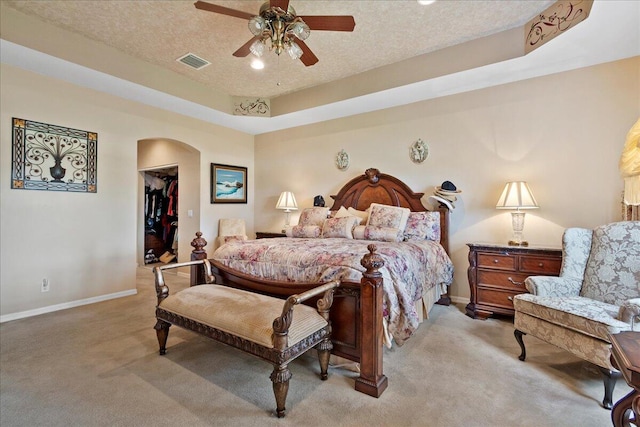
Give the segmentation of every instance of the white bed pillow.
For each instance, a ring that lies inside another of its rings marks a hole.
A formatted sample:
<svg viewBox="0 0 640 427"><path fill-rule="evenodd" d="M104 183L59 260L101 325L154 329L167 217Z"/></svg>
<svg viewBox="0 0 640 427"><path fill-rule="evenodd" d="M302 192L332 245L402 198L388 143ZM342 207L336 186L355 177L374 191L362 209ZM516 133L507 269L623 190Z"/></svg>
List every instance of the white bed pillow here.
<svg viewBox="0 0 640 427"><path fill-rule="evenodd" d="M360 223L360 218L352 216L345 216L347 217L331 218L327 219L324 223L322 231L322 238L342 238L353 239L353 228Z"/></svg>
<svg viewBox="0 0 640 427"><path fill-rule="evenodd" d="M368 219L369 215L369 207L368 209L364 211L360 211L352 207L347 208L347 212L351 215L361 218L361 223L366 223Z"/></svg>
<svg viewBox="0 0 640 427"><path fill-rule="evenodd" d="M411 210L407 208L372 203L370 207L370 211L368 220L366 224L368 226L373 226L399 229L403 234Z"/></svg>
<svg viewBox="0 0 640 427"><path fill-rule="evenodd" d="M441 237L440 222L440 212L435 211L433 212L426 211L422 212L411 212L408 219L404 232L404 240L430 240L439 242Z"/></svg>

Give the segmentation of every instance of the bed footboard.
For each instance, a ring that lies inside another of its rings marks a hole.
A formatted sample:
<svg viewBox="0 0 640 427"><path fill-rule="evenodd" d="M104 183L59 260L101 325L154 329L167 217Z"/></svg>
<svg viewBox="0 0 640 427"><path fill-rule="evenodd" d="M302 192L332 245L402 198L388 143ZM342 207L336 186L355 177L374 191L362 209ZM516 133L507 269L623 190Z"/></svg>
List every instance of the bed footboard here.
<svg viewBox="0 0 640 427"><path fill-rule="evenodd" d="M360 283L342 282L340 287L336 289L330 315L332 330L333 353L337 355L360 363L360 375L356 380L355 389L370 396L379 397L387 387L388 380L383 371L383 317L382 313L383 279L379 270L384 264L382 258L375 253L376 249L375 244L368 245L369 253L364 256L360 263L366 268ZM271 296L285 298L294 293L300 293L315 287L318 283L295 283L266 280L228 269L214 260L210 260L213 274L218 282L241 289L249 290ZM202 237L202 233L198 232L191 244L194 249L191 255L192 261L208 258L204 248L207 243ZM202 268L191 267L191 286L204 282L205 276ZM315 300L309 300L310 305L315 304Z"/></svg>

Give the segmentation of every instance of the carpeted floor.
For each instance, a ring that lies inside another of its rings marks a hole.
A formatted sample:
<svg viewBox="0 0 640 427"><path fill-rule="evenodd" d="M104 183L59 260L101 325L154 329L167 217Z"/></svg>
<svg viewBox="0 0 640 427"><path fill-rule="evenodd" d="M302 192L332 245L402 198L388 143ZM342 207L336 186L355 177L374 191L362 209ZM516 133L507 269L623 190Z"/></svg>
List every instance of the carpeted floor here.
<svg viewBox="0 0 640 427"><path fill-rule="evenodd" d="M277 419L273 414L275 403L269 378L270 364L176 327L171 328L166 356L158 356L154 324L155 295L151 270L141 267L138 272L138 295L0 324L0 423L3 427L16 426L317 426L565 426L602 427L611 425L610 412L602 408L603 384L598 369L554 347L527 336L528 358L524 363L517 359L519 351L509 319L473 320L464 315L464 306L435 306L428 319L404 346L385 351L385 373L389 379L389 387L378 400L354 391L355 372L332 367L328 381L319 381L316 357L305 355L289 366L292 372L285 419ZM187 286L187 278L171 275L167 278L172 292ZM615 390L614 401L631 391L621 379Z"/></svg>

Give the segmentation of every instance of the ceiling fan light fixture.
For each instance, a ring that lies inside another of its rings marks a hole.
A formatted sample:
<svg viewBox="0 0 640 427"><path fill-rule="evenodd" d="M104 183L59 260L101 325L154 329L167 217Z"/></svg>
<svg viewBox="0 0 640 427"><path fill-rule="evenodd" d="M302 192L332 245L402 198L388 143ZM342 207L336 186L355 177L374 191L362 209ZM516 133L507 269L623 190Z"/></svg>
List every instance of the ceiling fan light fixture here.
<svg viewBox="0 0 640 427"><path fill-rule="evenodd" d="M301 20L299 20L290 25L290 30L293 34L297 38L304 41L309 37L310 33L310 29L308 25Z"/></svg>
<svg viewBox="0 0 640 427"><path fill-rule="evenodd" d="M262 40L256 40L249 48L250 52L257 57L261 57L264 54L265 50L265 46Z"/></svg>
<svg viewBox="0 0 640 427"><path fill-rule="evenodd" d="M300 59L303 54L303 52L299 45L292 41L288 43L287 42L286 48L285 48L290 57L295 60Z"/></svg>
<svg viewBox="0 0 640 427"><path fill-rule="evenodd" d="M254 36L258 36L262 35L264 30L265 30L266 23L265 19L260 16L253 16L248 22L248 27L250 31Z"/></svg>

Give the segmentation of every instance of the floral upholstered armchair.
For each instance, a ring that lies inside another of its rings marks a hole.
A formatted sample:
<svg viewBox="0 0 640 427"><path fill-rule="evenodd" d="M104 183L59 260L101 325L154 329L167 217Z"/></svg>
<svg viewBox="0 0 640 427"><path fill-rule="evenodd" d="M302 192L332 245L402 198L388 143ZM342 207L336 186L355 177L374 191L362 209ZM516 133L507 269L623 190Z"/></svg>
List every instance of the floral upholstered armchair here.
<svg viewBox="0 0 640 427"><path fill-rule="evenodd" d="M227 219L219 219L219 229L217 243L218 243L218 247L230 241L247 240L245 221L242 219L238 219L231 218Z"/></svg>
<svg viewBox="0 0 640 427"><path fill-rule="evenodd" d="M522 350L519 358L524 361L526 356L523 335L528 334L568 351L581 358L598 366L604 375L605 394L602 406L610 410L612 406L612 396L616 380L622 375L610 364L611 348L609 335L633 329L636 321L640 326L640 221L623 221L600 226L592 230L577 228L568 228L563 235L563 261L560 277L534 276L526 279L525 284L530 293L514 296L515 315L514 320L515 336Z"/></svg>

